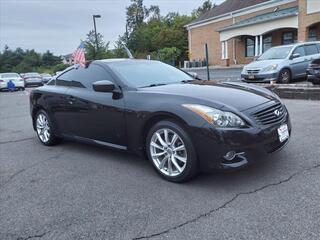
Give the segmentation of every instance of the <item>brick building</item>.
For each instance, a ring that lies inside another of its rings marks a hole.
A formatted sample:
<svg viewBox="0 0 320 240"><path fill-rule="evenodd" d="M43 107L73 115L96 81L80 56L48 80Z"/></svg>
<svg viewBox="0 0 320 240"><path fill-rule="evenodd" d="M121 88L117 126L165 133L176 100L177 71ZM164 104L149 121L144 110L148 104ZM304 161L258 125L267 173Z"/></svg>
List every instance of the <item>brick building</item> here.
<svg viewBox="0 0 320 240"><path fill-rule="evenodd" d="M241 64L245 64L253 60L254 57L259 55L268 49L273 46L303 41L309 41L320 40L320 0L226 0L213 9L186 25L188 32L190 60L200 60L204 59L204 44L207 43L209 51L209 65Z"/></svg>

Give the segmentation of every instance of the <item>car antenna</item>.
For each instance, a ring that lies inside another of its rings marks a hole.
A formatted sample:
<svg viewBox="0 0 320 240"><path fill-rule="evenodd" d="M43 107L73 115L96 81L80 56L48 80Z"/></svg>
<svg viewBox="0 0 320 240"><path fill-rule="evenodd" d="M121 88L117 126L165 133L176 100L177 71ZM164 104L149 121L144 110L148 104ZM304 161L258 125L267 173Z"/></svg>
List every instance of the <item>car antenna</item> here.
<svg viewBox="0 0 320 240"><path fill-rule="evenodd" d="M124 45L124 49L125 49L127 54L130 59L134 59L134 58L130 50L125 46Z"/></svg>

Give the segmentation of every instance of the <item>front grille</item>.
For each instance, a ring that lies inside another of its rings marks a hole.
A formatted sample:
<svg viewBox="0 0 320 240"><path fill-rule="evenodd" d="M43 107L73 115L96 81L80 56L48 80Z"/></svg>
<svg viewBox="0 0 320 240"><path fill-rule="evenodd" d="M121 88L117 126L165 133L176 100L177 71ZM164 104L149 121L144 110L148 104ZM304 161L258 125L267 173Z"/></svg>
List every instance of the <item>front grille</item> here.
<svg viewBox="0 0 320 240"><path fill-rule="evenodd" d="M260 71L260 69L247 69L247 73L250 75L255 75L259 73Z"/></svg>
<svg viewBox="0 0 320 240"><path fill-rule="evenodd" d="M285 118L286 114L286 110L284 106L279 102L265 108L254 113L253 114L253 115L257 122L263 125L268 125L280 122Z"/></svg>

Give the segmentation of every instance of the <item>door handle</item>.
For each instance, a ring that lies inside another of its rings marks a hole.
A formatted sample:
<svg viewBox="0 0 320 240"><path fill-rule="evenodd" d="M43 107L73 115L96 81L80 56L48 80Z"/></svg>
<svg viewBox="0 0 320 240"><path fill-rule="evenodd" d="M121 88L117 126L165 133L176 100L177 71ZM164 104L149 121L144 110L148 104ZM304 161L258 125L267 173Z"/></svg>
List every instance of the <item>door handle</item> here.
<svg viewBox="0 0 320 240"><path fill-rule="evenodd" d="M69 104L73 104L73 102L77 99L75 97L71 96L69 96L68 99Z"/></svg>

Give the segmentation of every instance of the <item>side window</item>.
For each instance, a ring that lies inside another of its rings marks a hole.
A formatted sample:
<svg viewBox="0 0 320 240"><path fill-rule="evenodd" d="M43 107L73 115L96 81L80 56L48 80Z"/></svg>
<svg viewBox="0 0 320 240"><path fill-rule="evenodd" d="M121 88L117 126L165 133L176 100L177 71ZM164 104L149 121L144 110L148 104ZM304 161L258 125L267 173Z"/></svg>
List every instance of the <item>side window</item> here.
<svg viewBox="0 0 320 240"><path fill-rule="evenodd" d="M306 55L309 55L318 54L318 49L316 45L317 44L307 44L309 45L305 45L304 47Z"/></svg>
<svg viewBox="0 0 320 240"><path fill-rule="evenodd" d="M305 51L303 46L299 46L294 50L293 54L299 53L300 55L300 57L305 56Z"/></svg>
<svg viewBox="0 0 320 240"><path fill-rule="evenodd" d="M66 86L82 88L86 88L92 90L92 84L96 81L104 80L108 80L113 82L113 80L110 74L103 68L97 65L93 64L92 64L85 68L80 67L76 69L73 69L61 75L57 80L57 81L56 85L61 86Z"/></svg>
<svg viewBox="0 0 320 240"><path fill-rule="evenodd" d="M68 71L59 76L56 80L56 85L59 86L71 86L71 83L74 78L75 80L75 74L76 76L75 72L76 70L74 69L72 69Z"/></svg>
<svg viewBox="0 0 320 240"><path fill-rule="evenodd" d="M54 79L50 80L47 84L48 85L52 85L50 86L55 85L56 85L56 79Z"/></svg>
<svg viewBox="0 0 320 240"><path fill-rule="evenodd" d="M91 64L88 68L84 69L85 68L80 68L77 70L75 71L79 71L79 75L77 79L84 87L91 90L92 88L92 84L97 81L104 80L108 80L114 82L109 72L99 65Z"/></svg>

